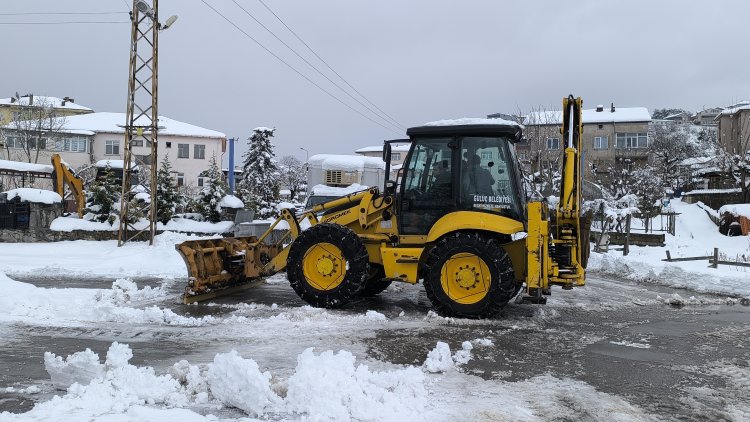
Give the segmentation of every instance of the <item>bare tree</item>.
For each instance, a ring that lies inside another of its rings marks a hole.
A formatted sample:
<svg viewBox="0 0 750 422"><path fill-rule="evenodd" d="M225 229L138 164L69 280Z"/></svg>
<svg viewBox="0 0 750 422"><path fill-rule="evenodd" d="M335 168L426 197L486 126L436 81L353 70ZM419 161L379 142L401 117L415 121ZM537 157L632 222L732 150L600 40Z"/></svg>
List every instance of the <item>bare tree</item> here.
<svg viewBox="0 0 750 422"><path fill-rule="evenodd" d="M536 189L548 196L560 187L556 185L556 179L559 179L563 144L559 130L562 118L562 112L547 109L543 107L536 107L526 114L524 136L528 144L527 165Z"/></svg>
<svg viewBox="0 0 750 422"><path fill-rule="evenodd" d="M281 181L281 184L286 186L290 191L290 199L294 200L304 184L306 180L305 168L303 163L295 157L291 155L286 155L280 159L278 163Z"/></svg>
<svg viewBox="0 0 750 422"><path fill-rule="evenodd" d="M47 150L47 142L64 128L66 123L66 117L58 115L54 104L46 97L28 95L21 97L16 97L15 100L18 104L18 111L13 113L10 123L2 127L2 137L6 144L8 159L37 163L41 151Z"/></svg>
<svg viewBox="0 0 750 422"><path fill-rule="evenodd" d="M682 126L666 122L654 122L650 135L649 150L649 162L653 168L653 172L660 180L663 186L670 186L674 187L678 186L679 170L678 165L685 159L698 156L701 152L698 148L697 144L691 141L690 135Z"/></svg>

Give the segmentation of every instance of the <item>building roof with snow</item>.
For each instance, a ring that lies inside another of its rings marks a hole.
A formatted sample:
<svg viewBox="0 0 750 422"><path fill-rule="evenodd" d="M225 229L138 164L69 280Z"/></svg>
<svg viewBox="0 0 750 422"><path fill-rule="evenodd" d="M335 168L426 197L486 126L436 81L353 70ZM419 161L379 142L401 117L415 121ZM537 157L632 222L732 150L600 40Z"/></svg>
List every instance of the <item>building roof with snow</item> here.
<svg viewBox="0 0 750 422"><path fill-rule="evenodd" d="M597 109L586 109L582 110L582 119L584 124L599 123L636 123L649 122L652 120L647 108L643 107L616 107L614 112L609 109L602 107L599 112ZM562 111L557 110L529 113L524 120L524 125L558 125L562 124Z"/></svg>
<svg viewBox="0 0 750 422"><path fill-rule="evenodd" d="M370 146L361 148L354 151L355 153L360 154L377 152L379 153L383 151L383 145L379 146ZM408 152L410 148L410 144L398 144L392 145L391 150L394 152Z"/></svg>
<svg viewBox="0 0 750 422"><path fill-rule="evenodd" d="M370 157L358 155L344 155L322 154L316 154L308 158L308 165L315 167L319 167L324 170L360 171L367 169L385 169L385 162L380 157Z"/></svg>
<svg viewBox="0 0 750 422"><path fill-rule="evenodd" d="M114 133L126 133L123 127L126 121L126 117L125 113L108 112L99 112L88 114L65 117L65 124L62 132L74 133L79 132ZM160 115L158 121L158 126L163 128L159 130L159 135L166 135L208 138L226 138L225 134L220 132L204 128L172 119Z"/></svg>
<svg viewBox="0 0 750 422"><path fill-rule="evenodd" d="M21 106L29 106L33 100L33 105L49 105L55 108L72 110L93 112L93 109L74 103L73 99L67 98L60 98L49 96L24 96L17 98L6 98L0 99L0 105Z"/></svg>
<svg viewBox="0 0 750 422"><path fill-rule="evenodd" d="M18 198L22 201L28 202L49 204L62 203L62 197L57 193L53 191L33 188L17 188L3 193L7 196L7 200L11 200Z"/></svg>
<svg viewBox="0 0 750 422"><path fill-rule="evenodd" d="M47 173L51 174L53 171L53 166L51 165L30 163L24 162L5 160L0 160L0 171L6 170L7 171L22 172L43 173Z"/></svg>

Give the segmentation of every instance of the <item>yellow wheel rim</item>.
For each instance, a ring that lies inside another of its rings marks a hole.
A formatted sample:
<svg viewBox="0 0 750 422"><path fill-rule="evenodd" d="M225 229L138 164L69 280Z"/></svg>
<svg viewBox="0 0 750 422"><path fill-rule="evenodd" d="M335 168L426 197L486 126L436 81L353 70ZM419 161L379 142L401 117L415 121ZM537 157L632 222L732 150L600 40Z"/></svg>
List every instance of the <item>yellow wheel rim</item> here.
<svg viewBox="0 0 750 422"><path fill-rule="evenodd" d="M467 305L474 304L485 298L489 290L491 283L491 273L486 263L479 257L470 253L460 253L454 255L443 264L441 271L441 286L446 295L454 302Z"/></svg>
<svg viewBox="0 0 750 422"><path fill-rule="evenodd" d="M318 243L308 249L303 258L303 273L308 284L314 288L322 291L333 290L341 284L345 276L347 263L340 249L335 245L328 243Z"/></svg>

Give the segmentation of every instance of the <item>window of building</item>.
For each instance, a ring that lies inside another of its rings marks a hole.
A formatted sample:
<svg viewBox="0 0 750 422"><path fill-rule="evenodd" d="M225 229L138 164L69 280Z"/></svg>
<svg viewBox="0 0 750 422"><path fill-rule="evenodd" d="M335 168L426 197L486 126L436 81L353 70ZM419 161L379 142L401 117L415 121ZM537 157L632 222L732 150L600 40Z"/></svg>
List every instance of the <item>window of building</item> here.
<svg viewBox="0 0 750 422"><path fill-rule="evenodd" d="M391 161L400 161L401 159L401 154L399 153L391 153Z"/></svg>
<svg viewBox="0 0 750 422"><path fill-rule="evenodd" d="M492 151L485 151L480 153L480 157L483 162L492 161L493 157Z"/></svg>
<svg viewBox="0 0 750 422"><path fill-rule="evenodd" d="M178 144L178 154L177 158L189 158L189 144Z"/></svg>
<svg viewBox="0 0 750 422"><path fill-rule="evenodd" d="M195 146L194 144L194 159L205 159L205 145L200 145L196 144Z"/></svg>
<svg viewBox="0 0 750 422"><path fill-rule="evenodd" d="M106 140L105 143L105 155L119 155L119 140Z"/></svg>
<svg viewBox="0 0 750 422"><path fill-rule="evenodd" d="M560 139L558 138L547 138L546 142L546 146L548 150L556 150L560 148Z"/></svg>
<svg viewBox="0 0 750 422"><path fill-rule="evenodd" d="M616 149L627 149L648 148L648 137L646 133L616 133Z"/></svg>
<svg viewBox="0 0 750 422"><path fill-rule="evenodd" d="M593 148L596 149L608 149L608 137L606 136L598 136L593 138Z"/></svg>
<svg viewBox="0 0 750 422"><path fill-rule="evenodd" d="M176 179L177 181L177 186L179 187L184 186L184 173L179 173L178 171Z"/></svg>
<svg viewBox="0 0 750 422"><path fill-rule="evenodd" d="M599 124L598 127L598 129L603 129L603 125L601 124Z"/></svg>
<svg viewBox="0 0 750 422"><path fill-rule="evenodd" d="M204 178L202 177L198 177L197 182L197 186L199 187L203 187L204 185Z"/></svg>
<svg viewBox="0 0 750 422"><path fill-rule="evenodd" d="M6 140L7 147L10 148L22 148L23 146L23 142L21 138L17 136L8 136Z"/></svg>
<svg viewBox="0 0 750 422"><path fill-rule="evenodd" d="M519 160L523 161L527 160L527 153L525 152L519 152L518 156L519 158Z"/></svg>
<svg viewBox="0 0 750 422"><path fill-rule="evenodd" d="M166 148L171 148L171 144L173 143L169 142L166 142Z"/></svg>
<svg viewBox="0 0 750 422"><path fill-rule="evenodd" d="M144 143L143 139L133 139L131 142L131 146L136 147L141 147L145 144Z"/></svg>

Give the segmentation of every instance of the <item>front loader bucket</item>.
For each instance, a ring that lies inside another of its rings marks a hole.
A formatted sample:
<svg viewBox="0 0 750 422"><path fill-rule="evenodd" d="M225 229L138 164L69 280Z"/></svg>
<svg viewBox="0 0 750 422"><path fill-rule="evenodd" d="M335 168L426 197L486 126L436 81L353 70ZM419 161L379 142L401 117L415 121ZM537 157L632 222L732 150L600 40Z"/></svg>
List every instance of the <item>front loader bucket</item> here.
<svg viewBox="0 0 750 422"><path fill-rule="evenodd" d="M238 237L215 239L187 241L175 246L185 262L188 272L188 281L183 298L183 303L187 304L226 295L258 285L262 282L263 266L278 253L276 246L259 243L257 237Z"/></svg>

